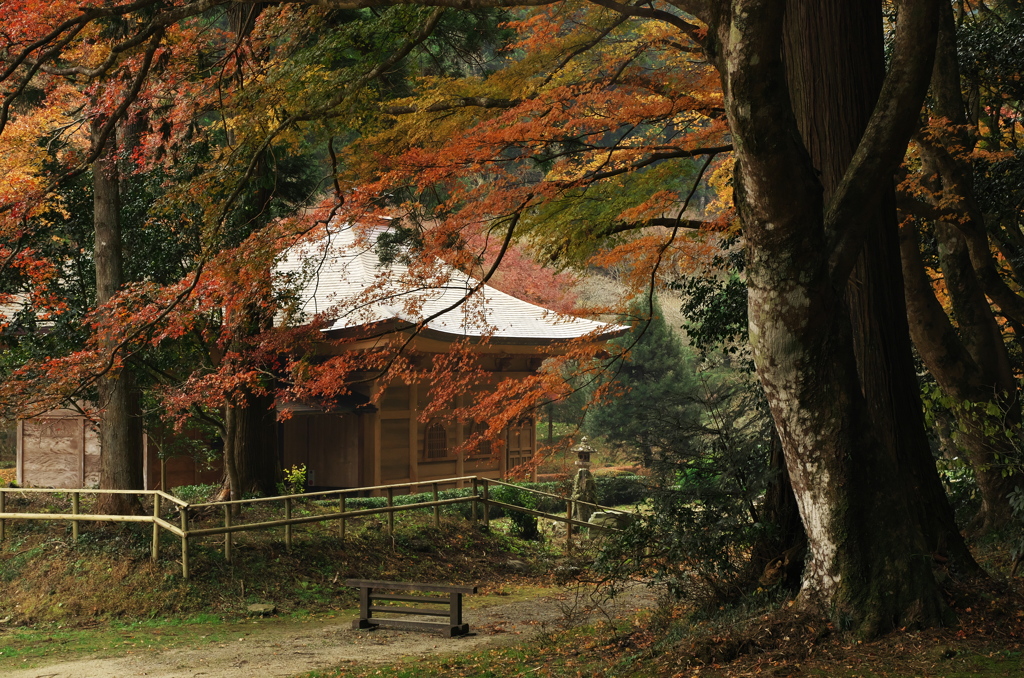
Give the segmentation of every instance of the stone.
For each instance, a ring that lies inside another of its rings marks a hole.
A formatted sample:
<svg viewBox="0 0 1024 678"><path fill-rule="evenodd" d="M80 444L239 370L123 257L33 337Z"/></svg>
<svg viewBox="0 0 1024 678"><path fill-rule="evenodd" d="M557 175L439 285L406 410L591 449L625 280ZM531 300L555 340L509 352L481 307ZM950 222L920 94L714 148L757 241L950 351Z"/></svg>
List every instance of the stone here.
<svg viewBox="0 0 1024 678"><path fill-rule="evenodd" d="M256 604L250 604L247 609L252 614L262 616L270 615L276 613L277 609L274 604L258 603Z"/></svg>
<svg viewBox="0 0 1024 678"><path fill-rule="evenodd" d="M633 514L608 511L597 511L591 515L588 522L593 525L600 527L605 527L623 530L629 527L637 519Z"/></svg>

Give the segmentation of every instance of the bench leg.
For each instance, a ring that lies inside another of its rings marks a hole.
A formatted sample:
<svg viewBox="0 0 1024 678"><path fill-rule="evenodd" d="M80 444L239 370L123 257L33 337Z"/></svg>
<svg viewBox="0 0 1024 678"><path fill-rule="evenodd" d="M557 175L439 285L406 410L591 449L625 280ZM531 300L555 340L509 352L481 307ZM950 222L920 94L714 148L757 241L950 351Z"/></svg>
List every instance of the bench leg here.
<svg viewBox="0 0 1024 678"><path fill-rule="evenodd" d="M371 621L370 600L370 596L372 592L372 587L360 587L360 614L359 619L353 622L352 629L364 629L373 628L377 625Z"/></svg>
<svg viewBox="0 0 1024 678"><path fill-rule="evenodd" d="M469 633L469 625L462 622L462 593L451 593L449 596L450 632L452 637L461 635L465 635Z"/></svg>

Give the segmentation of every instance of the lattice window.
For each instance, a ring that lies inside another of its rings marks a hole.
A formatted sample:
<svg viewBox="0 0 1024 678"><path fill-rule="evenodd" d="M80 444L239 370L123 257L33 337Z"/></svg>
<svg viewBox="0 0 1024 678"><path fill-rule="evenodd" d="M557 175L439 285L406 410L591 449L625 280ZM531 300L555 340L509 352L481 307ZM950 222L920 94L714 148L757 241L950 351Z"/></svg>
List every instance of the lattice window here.
<svg viewBox="0 0 1024 678"><path fill-rule="evenodd" d="M444 426L439 422L432 422L427 427L425 437L426 459L442 459L448 457L448 441L447 432Z"/></svg>
<svg viewBox="0 0 1024 678"><path fill-rule="evenodd" d="M490 458L493 454L493 445L491 440L484 438L468 456L475 459L484 458ZM466 424L466 440L470 439L474 435L478 434L482 437L486 435L489 429L489 424L473 421Z"/></svg>

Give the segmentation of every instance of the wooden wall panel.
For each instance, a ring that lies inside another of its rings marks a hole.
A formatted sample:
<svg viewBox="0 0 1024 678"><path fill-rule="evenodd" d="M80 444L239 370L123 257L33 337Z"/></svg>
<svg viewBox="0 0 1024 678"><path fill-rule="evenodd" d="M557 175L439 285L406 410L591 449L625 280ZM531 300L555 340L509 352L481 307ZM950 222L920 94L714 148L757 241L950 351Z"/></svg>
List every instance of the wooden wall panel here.
<svg viewBox="0 0 1024 678"><path fill-rule="evenodd" d="M283 464L285 468L304 464L307 469L307 481L310 486L327 487L358 487L360 483L359 444L359 421L356 415L348 414L342 415L318 413L312 413L294 416L284 422L283 449Z"/></svg>
<svg viewBox="0 0 1024 678"><path fill-rule="evenodd" d="M411 388L406 385L394 385L386 388L380 402L380 410L405 411L410 409Z"/></svg>
<svg viewBox="0 0 1024 678"><path fill-rule="evenodd" d="M383 484L408 479L410 474L409 453L409 419L383 419L381 423L381 439L380 443L381 457L381 478Z"/></svg>
<svg viewBox="0 0 1024 678"><path fill-rule="evenodd" d="M81 488L83 455L83 419L70 417L41 417L23 421L22 437L23 485L30 487Z"/></svg>
<svg viewBox="0 0 1024 678"><path fill-rule="evenodd" d="M309 430L309 417L304 415L295 415L282 422L283 430L283 439L282 460L283 468L287 469L296 466L309 464L308 448Z"/></svg>
<svg viewBox="0 0 1024 678"><path fill-rule="evenodd" d="M147 475L147 489L161 489L161 472L167 491L179 486L220 484L224 479L223 460L218 458L209 463L197 462L194 458L187 456L176 456L161 460L154 455L149 464L152 470Z"/></svg>
<svg viewBox="0 0 1024 678"><path fill-rule="evenodd" d="M355 487L358 483L358 447L352 444L353 430L357 423L354 415L336 415L322 414L309 416L309 470L313 474L306 474L310 484L325 487Z"/></svg>
<svg viewBox="0 0 1024 678"><path fill-rule="evenodd" d="M500 463L498 459L491 457L474 457L465 460L464 465L464 472L468 475L472 475L483 471L494 470L498 470Z"/></svg>
<svg viewBox="0 0 1024 678"><path fill-rule="evenodd" d="M419 465L419 478L420 482L438 478L449 478L457 475L456 460L452 460L439 462L424 462Z"/></svg>

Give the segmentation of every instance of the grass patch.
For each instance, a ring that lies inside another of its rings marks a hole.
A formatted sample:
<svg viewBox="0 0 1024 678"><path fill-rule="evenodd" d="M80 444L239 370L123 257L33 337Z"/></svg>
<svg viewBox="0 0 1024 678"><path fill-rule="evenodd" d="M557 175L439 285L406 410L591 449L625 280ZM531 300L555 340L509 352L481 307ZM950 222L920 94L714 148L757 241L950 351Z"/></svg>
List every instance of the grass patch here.
<svg viewBox="0 0 1024 678"><path fill-rule="evenodd" d="M274 603L285 615L300 610L316 614L354 607L357 593L343 585L346 578L355 578L476 584L491 588L546 579L556 555L542 544L524 542L499 529L483 531L458 518L444 518L437 529L429 516L409 515L397 520L394 535L387 535L384 522L373 518L350 520L345 541L339 538L336 524L315 523L294 528L293 549L285 549L280 530L242 533L235 538L232 563L224 561L222 538L195 538L190 551L192 578L186 582L180 575L176 540L165 538L158 563L149 561L150 528L137 525L83 524L79 541L72 542L66 525L58 523L8 523L9 538L0 548L0 581L5 582L5 594L0 600L0 617L17 626L45 624L86 625L101 621L126 622L157 618L186 619L200 614L243 617L250 603Z"/></svg>

